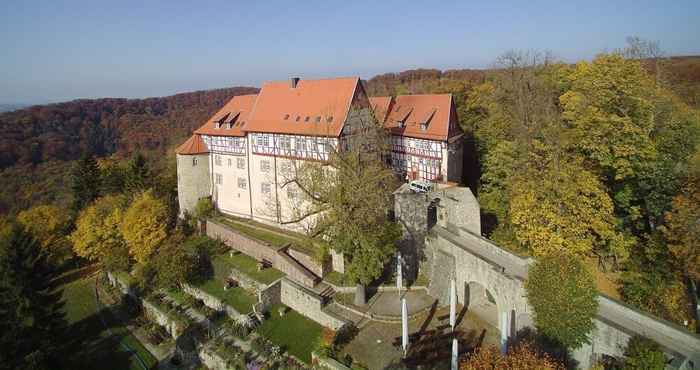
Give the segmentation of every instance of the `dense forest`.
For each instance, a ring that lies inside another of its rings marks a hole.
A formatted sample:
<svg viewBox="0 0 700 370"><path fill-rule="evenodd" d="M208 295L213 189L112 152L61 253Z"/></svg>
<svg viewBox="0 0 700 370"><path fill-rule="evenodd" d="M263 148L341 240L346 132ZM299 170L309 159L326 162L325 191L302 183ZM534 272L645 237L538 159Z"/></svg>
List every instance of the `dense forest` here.
<svg viewBox="0 0 700 370"><path fill-rule="evenodd" d="M170 148L176 145L233 96L258 92L256 88L244 87L234 87L222 89L184 93L166 97L139 99L113 99L76 100L63 103L35 106L0 114L0 213L13 213L34 204L51 203L67 204L66 177L73 162L84 153L90 153L100 158L123 158L138 150L149 156L162 155Z"/></svg>

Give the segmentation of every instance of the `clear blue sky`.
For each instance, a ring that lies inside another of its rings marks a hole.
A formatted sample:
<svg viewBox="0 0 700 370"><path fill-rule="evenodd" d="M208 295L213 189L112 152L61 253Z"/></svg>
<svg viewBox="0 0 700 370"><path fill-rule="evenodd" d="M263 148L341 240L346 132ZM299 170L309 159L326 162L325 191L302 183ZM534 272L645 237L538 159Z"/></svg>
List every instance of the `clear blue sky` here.
<svg viewBox="0 0 700 370"><path fill-rule="evenodd" d="M258 85L264 80L283 79L295 74L305 78L357 75L367 78L380 73L416 68L487 68L498 55L510 49L549 50L565 61L589 59L597 53L623 46L626 36L635 35L660 42L666 53L674 55L700 54L700 0L646 1L642 0L568 1L386 1L206 1L145 0L137 1L62 1L2 0L0 6L0 103L60 101L76 98L161 96L180 92L238 85Z"/></svg>

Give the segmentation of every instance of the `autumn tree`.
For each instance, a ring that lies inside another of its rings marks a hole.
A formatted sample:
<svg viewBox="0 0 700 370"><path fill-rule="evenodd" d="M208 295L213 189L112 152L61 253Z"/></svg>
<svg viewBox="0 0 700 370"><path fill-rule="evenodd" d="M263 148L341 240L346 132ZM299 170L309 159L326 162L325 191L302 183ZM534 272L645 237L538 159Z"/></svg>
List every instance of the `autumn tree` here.
<svg viewBox="0 0 700 370"><path fill-rule="evenodd" d="M68 259L71 255L71 247L67 235L67 231L69 220L66 212L53 205L40 205L20 212L17 217L17 222L25 228L33 237L39 241L42 247L48 254L48 258L51 263L56 265Z"/></svg>
<svg viewBox="0 0 700 370"><path fill-rule="evenodd" d="M582 345L589 342L589 336L595 327L593 319L598 309L596 284L593 277L581 260L567 253L560 252L540 257L530 268L528 278L525 283L527 298L534 311L534 323L540 333L571 350L577 349Z"/></svg>
<svg viewBox="0 0 700 370"><path fill-rule="evenodd" d="M70 236L76 254L89 260L101 262L109 270L122 270L128 267L127 246L120 229L127 202L125 196L110 195L98 199L79 214L74 231Z"/></svg>
<svg viewBox="0 0 700 370"><path fill-rule="evenodd" d="M145 157L140 152L136 152L128 162L124 174L124 189L127 193L134 194L146 190L149 186L151 180L151 174Z"/></svg>
<svg viewBox="0 0 700 370"><path fill-rule="evenodd" d="M183 283L189 283L201 277L204 268L202 265L208 263L208 256L206 248L200 243L187 242L182 234L176 233L168 238L157 250L158 258L152 259L151 264L155 272L154 281L155 285L163 288L178 287Z"/></svg>
<svg viewBox="0 0 700 370"><path fill-rule="evenodd" d="M101 183L100 178L100 171L94 157L88 154L84 154L78 161L71 174L71 178L72 182L71 187L73 198L72 211L77 213L87 205L93 201L99 196Z"/></svg>
<svg viewBox="0 0 700 370"><path fill-rule="evenodd" d="M164 203L153 195L152 191L146 191L136 197L126 211L119 227L122 235L127 244L130 255L139 263L144 263L167 236L167 229L168 213L167 208Z"/></svg>
<svg viewBox="0 0 700 370"><path fill-rule="evenodd" d="M624 361L623 370L662 370L666 368L666 357L661 348L657 343L648 338L640 336L635 336L630 338L624 353L625 357Z"/></svg>
<svg viewBox="0 0 700 370"><path fill-rule="evenodd" d="M308 234L331 244L331 248L344 254L348 263L347 270L350 278L357 283L356 303L365 304L365 286L381 276L386 263L396 248L395 242L400 235L399 226L388 219L389 210L393 208L392 193L397 187L395 175L386 164L388 137L382 126L376 121L368 109L351 111L343 138L337 148L331 148L329 160L323 163L306 162L293 168L293 173L283 179L281 187L298 189L303 199L295 205L293 218L283 223L308 222L312 225Z"/></svg>
<svg viewBox="0 0 700 370"><path fill-rule="evenodd" d="M559 370L564 370L565 367L545 353L538 352L534 346L526 342L524 342L510 347L505 355L502 355L498 348L494 346L480 346L465 360L460 363L459 370Z"/></svg>

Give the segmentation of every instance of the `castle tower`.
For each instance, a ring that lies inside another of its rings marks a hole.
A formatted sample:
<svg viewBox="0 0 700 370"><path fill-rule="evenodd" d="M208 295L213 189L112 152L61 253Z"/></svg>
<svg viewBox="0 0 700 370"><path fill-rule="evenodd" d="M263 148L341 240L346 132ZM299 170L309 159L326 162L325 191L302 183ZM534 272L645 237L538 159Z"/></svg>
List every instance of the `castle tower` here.
<svg viewBox="0 0 700 370"><path fill-rule="evenodd" d="M185 212L192 214L199 199L211 195L211 182L209 166L209 153L205 144L200 135L194 134L186 142L176 149L177 165L179 212L179 217L184 217Z"/></svg>

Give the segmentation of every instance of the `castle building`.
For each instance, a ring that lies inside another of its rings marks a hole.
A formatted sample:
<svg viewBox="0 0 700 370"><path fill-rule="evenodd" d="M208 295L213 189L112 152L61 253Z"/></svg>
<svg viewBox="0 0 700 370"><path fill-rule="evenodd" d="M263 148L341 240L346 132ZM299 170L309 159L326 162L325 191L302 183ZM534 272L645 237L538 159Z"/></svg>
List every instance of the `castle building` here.
<svg viewBox="0 0 700 370"><path fill-rule="evenodd" d="M454 102L451 95L415 95L369 98L359 77L333 79L276 81L264 83L258 94L235 96L199 128L193 134L187 141L177 148L178 193L181 213L193 212L199 198L210 197L219 211L235 216L249 218L297 229L308 227L313 220L308 219L293 224L296 206L301 202L300 190L287 181L293 169L308 161L325 162L351 132L355 123L372 115L392 134L392 165L399 175L406 179L422 179L434 182L460 182L462 174L462 160L461 131L458 124Z"/></svg>

